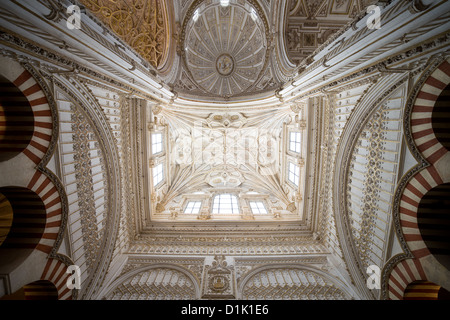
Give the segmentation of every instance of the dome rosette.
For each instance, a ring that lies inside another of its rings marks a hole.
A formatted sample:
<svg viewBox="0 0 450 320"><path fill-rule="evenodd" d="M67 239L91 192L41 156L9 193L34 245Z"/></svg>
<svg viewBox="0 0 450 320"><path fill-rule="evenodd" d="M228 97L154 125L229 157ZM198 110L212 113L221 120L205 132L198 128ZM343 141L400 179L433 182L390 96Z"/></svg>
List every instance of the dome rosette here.
<svg viewBox="0 0 450 320"><path fill-rule="evenodd" d="M261 77L268 63L267 39L267 23L262 11L255 1L231 1L224 5L219 1L207 1L194 3L187 15L184 25L183 40L184 50L183 54L188 71L198 87L209 94L226 98L242 94L251 89Z"/></svg>

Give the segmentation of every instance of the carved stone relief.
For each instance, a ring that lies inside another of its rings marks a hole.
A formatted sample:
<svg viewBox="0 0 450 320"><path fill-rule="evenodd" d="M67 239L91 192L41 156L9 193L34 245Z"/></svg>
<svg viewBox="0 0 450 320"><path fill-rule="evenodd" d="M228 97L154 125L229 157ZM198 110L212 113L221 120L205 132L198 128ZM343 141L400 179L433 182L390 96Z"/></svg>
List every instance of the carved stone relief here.
<svg viewBox="0 0 450 320"><path fill-rule="evenodd" d="M202 295L202 299L233 299L236 297L235 288L234 266L229 266L224 256L215 256L213 260L211 265L205 266L203 282Z"/></svg>

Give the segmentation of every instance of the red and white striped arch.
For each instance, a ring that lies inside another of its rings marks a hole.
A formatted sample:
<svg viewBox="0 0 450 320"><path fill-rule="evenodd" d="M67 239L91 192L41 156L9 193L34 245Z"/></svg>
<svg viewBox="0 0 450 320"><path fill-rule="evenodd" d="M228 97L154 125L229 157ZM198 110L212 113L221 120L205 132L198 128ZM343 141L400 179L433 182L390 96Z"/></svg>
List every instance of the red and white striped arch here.
<svg viewBox="0 0 450 320"><path fill-rule="evenodd" d="M52 122L51 111L46 96L37 82L27 70L23 70L21 74L17 75L13 82L15 86L19 88L26 97L29 102L33 112L34 118L34 131L33 136L27 148L23 152L26 156L36 164L38 164L47 151L50 144L53 125Z"/></svg>
<svg viewBox="0 0 450 320"><path fill-rule="evenodd" d="M422 266L420 260L416 259L408 259L400 262L396 266L392 271L389 280L389 298L393 300L402 300L405 290L409 284L415 281L422 280L426 280L426 276Z"/></svg>
<svg viewBox="0 0 450 320"><path fill-rule="evenodd" d="M419 259L431 254L423 240L419 228L417 215L420 201L422 198L428 191L444 182L436 169L432 166L430 166L416 174L407 185L402 195L399 209L400 217L400 224L402 228L404 238L408 244L409 247L415 257Z"/></svg>
<svg viewBox="0 0 450 320"><path fill-rule="evenodd" d="M33 77L31 73L18 63L12 60L7 62L7 66L2 71L2 75L14 84L24 95L27 99L32 109L34 118L34 129L32 138L28 146L23 152L27 157L37 165L42 159L47 152L52 138L53 123L52 122L52 112L46 96L41 87ZM40 171L36 170L31 172L28 185L21 186L33 191L40 197L44 204L46 209L46 225L44 233L38 244L37 249L46 253L50 253L58 234L61 223L61 198L57 189L50 179Z"/></svg>
<svg viewBox="0 0 450 320"><path fill-rule="evenodd" d="M2 71L2 75L15 85L24 95L31 107L34 118L34 128L31 140L25 150L22 151L27 157L37 165L46 153L49 147L52 136L53 123L52 122L52 113L46 96L41 87L29 72L17 63L13 63L14 67L6 68Z"/></svg>
<svg viewBox="0 0 450 320"><path fill-rule="evenodd" d="M68 266L64 263L59 260L55 259L48 259L45 267L41 276L41 280L47 280L53 283L57 289L58 293L58 300L72 300L72 291L68 288L67 283L68 280L71 275L67 272Z"/></svg>
<svg viewBox="0 0 450 320"><path fill-rule="evenodd" d="M450 59L441 64L425 81L417 95L411 113L410 122L412 137L417 148L430 165L415 174L410 180L403 191L399 207L399 216L402 233L414 258L402 261L392 270L388 282L389 299L403 299L404 291L409 284L418 280L428 280L422 266L421 261L431 254L422 238L418 223L417 215L420 201L427 192L437 186L447 182L434 164L449 152L437 139L432 126L432 115L435 104L439 96L450 82Z"/></svg>
<svg viewBox="0 0 450 320"><path fill-rule="evenodd" d="M450 65L449 61L445 61L428 77L418 94L411 113L411 128L413 139L419 151L420 151L427 161L433 164L443 157L448 151L437 139L432 127L432 115L435 104L439 96L445 88L450 82Z"/></svg>
<svg viewBox="0 0 450 320"><path fill-rule="evenodd" d="M54 126L52 115L52 111L46 96L40 85L34 78L31 73L18 63L8 59L9 62L2 69L2 75L15 85L24 95L30 104L34 118L34 126L32 138L28 145L22 152L26 157L36 165L40 164L43 158L49 150L53 132ZM45 230L39 240L36 250L48 255L54 249L62 224L62 196L49 176L37 169L29 171L29 179L24 184L18 181L17 186L25 187L37 194L40 198L45 206L46 218ZM35 267L43 270L40 280L49 280L57 287L59 299L72 299L72 290L68 289L66 285L67 280L70 275L66 273L68 266L63 262L49 256L45 265ZM2 61L7 58L0 57Z"/></svg>
<svg viewBox="0 0 450 320"><path fill-rule="evenodd" d="M36 248L36 249L48 254L51 252L57 238L61 224L62 216L62 208L60 195L56 187L48 177L37 170L27 185L27 189L34 191L42 200L46 210L46 223L44 232Z"/></svg>

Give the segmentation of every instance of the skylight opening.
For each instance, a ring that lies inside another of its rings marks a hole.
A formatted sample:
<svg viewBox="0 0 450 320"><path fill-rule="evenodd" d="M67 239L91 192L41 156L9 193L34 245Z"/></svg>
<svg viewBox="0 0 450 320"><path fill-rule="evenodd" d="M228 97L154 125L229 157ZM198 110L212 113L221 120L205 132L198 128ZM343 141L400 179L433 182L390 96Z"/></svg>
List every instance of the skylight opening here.
<svg viewBox="0 0 450 320"><path fill-rule="evenodd" d="M184 211L185 214L199 214L202 203L201 201L190 201L187 205Z"/></svg>
<svg viewBox="0 0 450 320"><path fill-rule="evenodd" d="M153 134L152 135L152 154L157 154L163 151L162 134L160 133L155 133Z"/></svg>
<svg viewBox="0 0 450 320"><path fill-rule="evenodd" d="M229 5L230 1L231 0L220 0L220 5L223 7L227 7Z"/></svg>
<svg viewBox="0 0 450 320"><path fill-rule="evenodd" d="M296 165L290 162L289 163L288 180L294 184L295 186L299 186L299 180L300 170L299 166Z"/></svg>
<svg viewBox="0 0 450 320"><path fill-rule="evenodd" d="M265 207L263 202L261 201L251 201L250 204L251 209L253 214L266 214L268 213Z"/></svg>
<svg viewBox="0 0 450 320"><path fill-rule="evenodd" d="M237 197L231 194L219 194L214 198L213 205L213 214L237 214L239 213L239 209Z"/></svg>
<svg viewBox="0 0 450 320"><path fill-rule="evenodd" d="M289 146L289 150L292 151L296 153L300 153L301 151L301 136L300 132L290 132Z"/></svg>
<svg viewBox="0 0 450 320"><path fill-rule="evenodd" d="M156 186L163 181L164 176L163 173L163 164L161 163L154 168L153 169L153 185Z"/></svg>

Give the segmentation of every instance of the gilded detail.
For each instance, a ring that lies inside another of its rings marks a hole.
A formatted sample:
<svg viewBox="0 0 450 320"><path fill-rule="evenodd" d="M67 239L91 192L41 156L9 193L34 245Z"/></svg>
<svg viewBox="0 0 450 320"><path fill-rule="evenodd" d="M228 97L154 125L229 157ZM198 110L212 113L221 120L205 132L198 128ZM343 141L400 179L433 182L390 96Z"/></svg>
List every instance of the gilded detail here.
<svg viewBox="0 0 450 320"><path fill-rule="evenodd" d="M163 65L168 55L169 39L168 16L164 0L136 0L138 1L124 0L119 1L113 0L82 0L83 4L99 19L105 24L123 40L127 43L139 54L153 66L157 68Z"/></svg>

